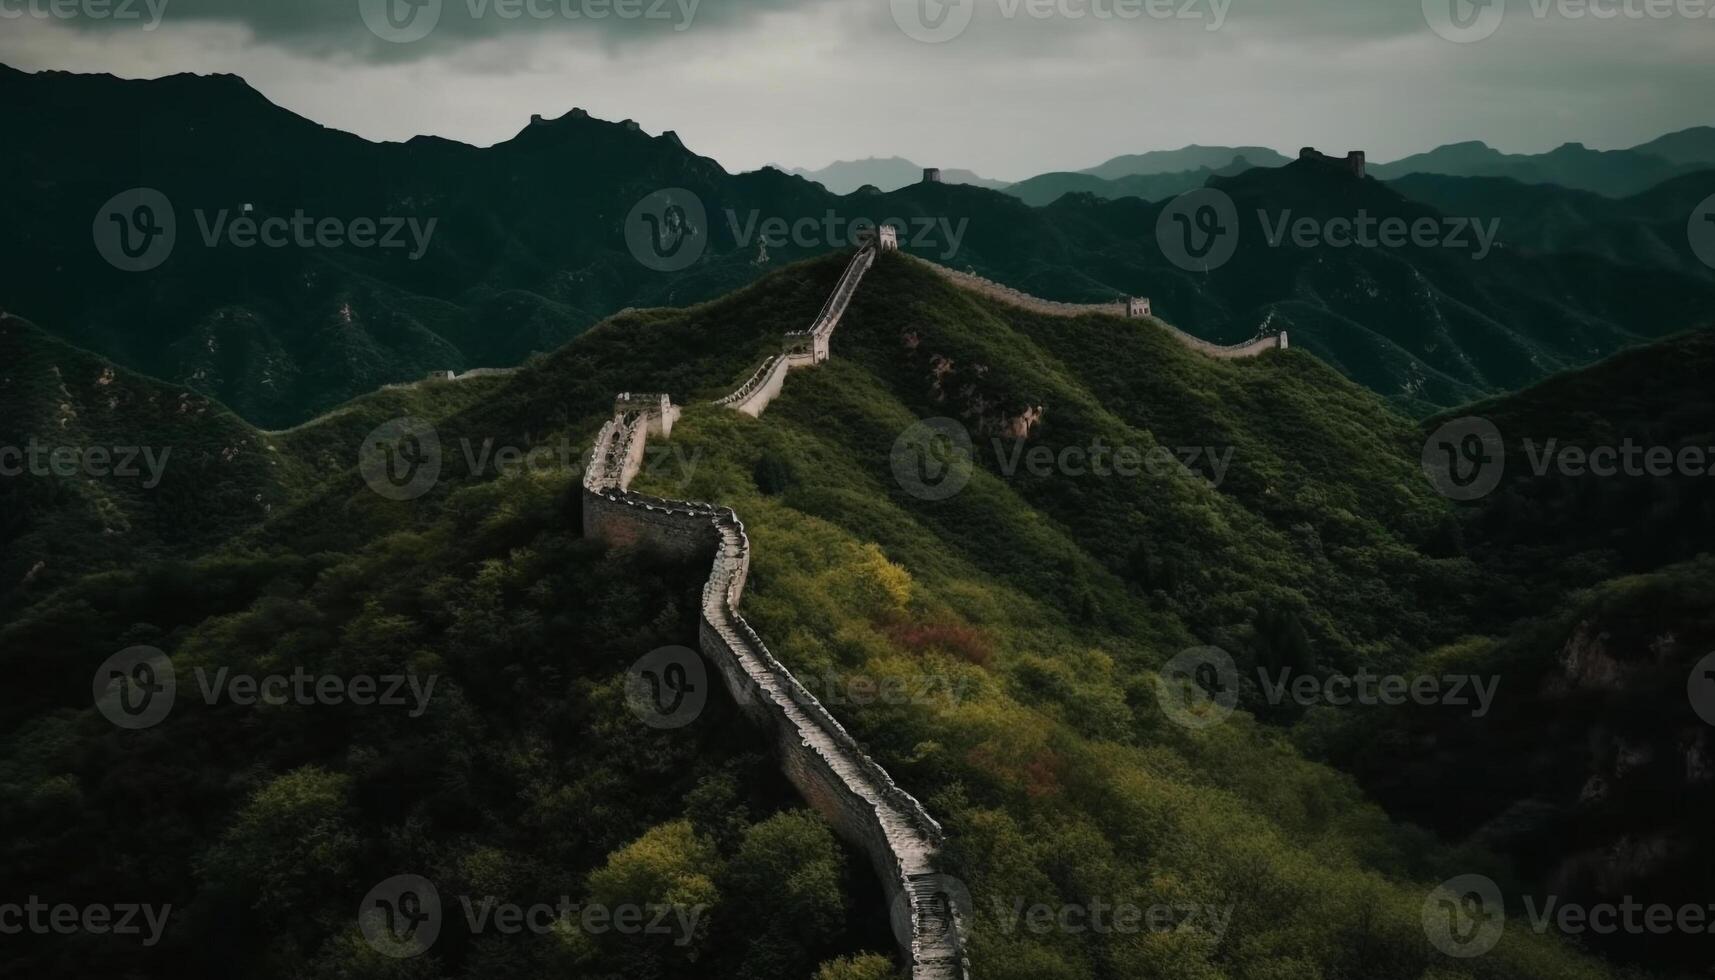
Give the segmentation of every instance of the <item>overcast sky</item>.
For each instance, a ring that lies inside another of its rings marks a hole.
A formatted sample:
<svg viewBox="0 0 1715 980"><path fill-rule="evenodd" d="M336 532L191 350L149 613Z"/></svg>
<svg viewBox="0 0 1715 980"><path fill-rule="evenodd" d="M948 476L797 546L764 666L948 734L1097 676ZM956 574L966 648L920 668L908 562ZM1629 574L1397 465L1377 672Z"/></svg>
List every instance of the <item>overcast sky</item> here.
<svg viewBox="0 0 1715 980"><path fill-rule="evenodd" d="M1627 146L1688 126L1715 123L1715 0L1397 0L705 0L0 0L0 61L25 70L48 68L148 77L184 71L237 73L274 101L313 120L374 139L403 139L424 132L484 145L512 137L534 112L556 117L576 105L607 119L635 118L650 132L675 129L689 146L735 171L772 163L815 168L837 159L896 155L1007 179L1094 165L1115 155L1201 143L1368 150L1374 159L1389 159L1449 142L1478 138L1507 151L1537 152L1574 140L1600 149ZM134 19L90 16L114 5L129 6Z"/></svg>

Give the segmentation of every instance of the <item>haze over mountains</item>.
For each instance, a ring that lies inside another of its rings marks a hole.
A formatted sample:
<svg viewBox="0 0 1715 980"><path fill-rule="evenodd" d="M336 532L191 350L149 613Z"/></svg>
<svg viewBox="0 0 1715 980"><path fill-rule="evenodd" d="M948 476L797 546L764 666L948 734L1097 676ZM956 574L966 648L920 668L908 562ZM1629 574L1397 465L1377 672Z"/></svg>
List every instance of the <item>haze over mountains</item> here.
<svg viewBox="0 0 1715 980"><path fill-rule="evenodd" d="M1704 324L1715 305L1715 274L1690 252L1684 217L1715 185L1697 172L1625 200L1492 178L1413 178L1398 187L1328 173L1315 165L1175 171L1118 178L1160 187L1211 184L1233 196L1243 217L1235 261L1213 272L1188 272L1163 256L1155 232L1166 203L1088 193L1061 194L1043 208L980 186L911 184L890 193L842 196L774 169L733 175L676 139L575 112L525 126L516 138L486 149L430 138L378 145L283 111L234 76L175 76L154 81L0 70L0 123L23 150L0 159L0 213L13 231L0 245L10 275L0 285L0 306L67 342L218 399L254 425L285 428L386 383L418 380L433 371L515 366L625 307L691 303L727 292L786 262L851 245L854 221L899 220L906 250L1051 299L1082 302L1148 295L1158 316L1204 338L1229 344L1275 330L1413 413L1515 388L1645 339ZM250 205L258 215L399 218L433 230L418 258L403 249L243 248L203 236ZM1360 213L1463 226L1503 218L1497 247L1337 249L1280 241L1251 216L1330 219ZM179 209L180 242L162 267L143 274L116 271L91 247L91 219L115 193L139 186L161 189ZM707 209L707 251L686 269L664 274L641 264L626 245L625 218L642 198L663 188L686 188ZM1200 147L1113 160L1098 171L1208 164L1235 150ZM1695 130L1656 142L1675 161L1695 158L1706 141ZM766 222L813 231L765 237Z"/></svg>
<svg viewBox="0 0 1715 980"><path fill-rule="evenodd" d="M1669 134L1628 149L1594 150L1573 142L1542 154L1508 154L1477 140L1451 144L1389 162L1370 161L1369 174L1383 180L1423 173L1470 177L1504 177L1528 184L1552 184L1618 198L1633 195L1671 178L1715 166L1715 127L1700 126ZM1154 200L1199 186L1212 173L1228 174L1251 167L1279 167L1292 159L1270 148L1250 146L1232 147L1191 145L1180 149L1124 155L1084 170L1051 172L1012 182L987 180L964 170L944 170L945 180L1000 189L1036 205L1047 204L1063 193L1086 192L1105 198L1133 196ZM921 179L922 167L901 157L886 160L842 161L816 171L795 169L791 172L819 182L835 193L848 193L867 183L889 191Z"/></svg>
<svg viewBox="0 0 1715 980"><path fill-rule="evenodd" d="M0 942L0 975L726 980L934 980L889 936L890 873L791 761L806 729L754 730L718 675L693 680L708 713L662 728L638 711L639 665L669 646L731 675L716 643L743 588L745 643L768 649L764 706L828 709L836 767L864 755L887 769L848 805L907 792L935 817L936 863L973 901L912 906L916 928L955 923L972 979L1677 980L1708 969L1708 933L1564 936L1524 921L1532 899L1706 907L1715 870L1715 723L1696 686L1714 640L1715 262L1686 222L1715 198L1714 130L1686 130L1630 150L1511 155L1464 143L1398 162L1390 179L1255 146L1152 151L1006 185L893 157L834 165L815 180L775 168L733 174L676 137L572 110L483 149L434 137L376 144L286 112L233 75L135 80L0 68L0 269L0 818L5 877L53 900L169 901L177 917L159 946L46 929ZM409 714L372 704L192 697L205 678L285 672L335 678L424 676L440 685ZM675 939L559 923L550 929L485 928L469 911L552 903L700 911ZM404 961L369 934L377 910L422 916L359 897L406 871L441 885L445 930L430 954ZM183 703L143 729L101 715L114 652L142 646L172 658ZM1426 473L1447 424L1471 415L1495 426L1470 469L1493 489L1461 498ZM1489 876L1506 898L1460 914L1500 928L1479 956L1436 935L1447 881ZM415 228L403 243L239 240L243 217ZM1023 909L1090 911L1115 900L1198 915L1139 930L1030 926ZM1231 662L1217 699L1195 698L1173 664L1213 650ZM102 236L111 219L128 231L168 245L158 265L130 272ZM1430 701L1349 696L1382 677L1458 685ZM1677 471L1595 475L1621 444L1665 454ZM590 463L644 495L631 526L584 475ZM1287 333L1244 359L1185 342L1167 324L1221 345ZM1108 303L1101 314L1026 301L932 262L1053 300ZM1364 237L1365 222L1434 232L1392 243ZM856 254L858 222L899 229ZM733 391L768 398L767 413L734 411ZM950 453L908 441L926 428L949 435ZM107 213L139 187L162 203ZM1181 209L1191 187L1229 209Z"/></svg>

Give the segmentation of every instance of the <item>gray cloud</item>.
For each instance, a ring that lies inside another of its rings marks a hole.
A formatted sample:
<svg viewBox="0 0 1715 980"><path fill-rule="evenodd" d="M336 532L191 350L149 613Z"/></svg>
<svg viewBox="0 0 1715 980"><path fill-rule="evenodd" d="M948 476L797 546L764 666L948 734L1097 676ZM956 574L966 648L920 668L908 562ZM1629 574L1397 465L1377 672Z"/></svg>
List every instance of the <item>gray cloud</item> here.
<svg viewBox="0 0 1715 980"><path fill-rule="evenodd" d="M1219 31L1178 19L1004 16L1010 0L977 0L968 31L945 44L922 44L900 29L888 0L701 0L689 31L658 24L469 20L467 0L452 0L436 32L416 44L386 44L365 28L355 0L171 0L159 31L96 30L66 22L0 21L0 60L24 69L52 68L150 77L181 71L238 73L279 104L319 122L376 139L403 139L425 132L485 145L514 135L534 112L557 117L575 104L608 119L637 118L649 131L676 130L689 146L736 171L772 162L815 167L834 159L900 155L928 166L967 167L1001 179L1090 166L1112 156L1194 143L1367 149L1380 161L1471 138L1514 152L1536 152L1573 140L1604 148L1634 145L1671 130L1712 122L1706 97L1715 73L1706 53L1715 21L1602 22L1531 16L1531 0L1509 0L1506 23L1482 43L1452 44L1430 31L1419 0L1234 0Z"/></svg>
<svg viewBox="0 0 1715 980"><path fill-rule="evenodd" d="M690 32L740 29L762 14L819 3L824 0L165 0L165 24L184 26L203 24L239 26L249 31L258 43L282 46L313 57L340 59L358 57L381 62L421 59L476 41L530 35L557 34L581 37L608 44L665 39ZM377 20L395 27L432 21L435 26L419 39L397 44L378 36L368 25ZM132 30L135 26L121 19L80 17L64 22L75 29L95 31ZM163 0L132 0L140 8ZM11 0L19 5L33 0Z"/></svg>

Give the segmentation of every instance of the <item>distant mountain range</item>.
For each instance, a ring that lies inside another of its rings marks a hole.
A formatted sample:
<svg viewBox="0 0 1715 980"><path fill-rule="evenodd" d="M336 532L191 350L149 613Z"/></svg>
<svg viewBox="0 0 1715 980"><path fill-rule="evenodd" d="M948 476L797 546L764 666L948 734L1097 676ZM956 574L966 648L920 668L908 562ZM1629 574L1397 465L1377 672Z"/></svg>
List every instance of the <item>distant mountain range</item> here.
<svg viewBox="0 0 1715 980"><path fill-rule="evenodd" d="M1635 195L1675 177L1715 167L1715 127L1693 127L1625 150L1593 150L1574 142L1542 154L1506 154L1478 140L1452 144L1387 163L1370 162L1369 174L1389 181L1417 174L1507 178L1525 184L1551 184L1617 198ZM1077 171L1049 172L1011 183L983 178L968 170L943 170L943 181L999 189L1035 206L1047 205L1067 193L1089 193L1105 199L1132 197L1159 201L1203 185L1210 176L1227 176L1255 167L1281 167L1293 159L1267 147L1191 145L1184 148L1118 156L1099 165ZM786 171L818 182L836 194L850 193L867 184L888 192L922 180L923 166L897 157L837 162L817 171L798 169Z"/></svg>
<svg viewBox="0 0 1715 980"><path fill-rule="evenodd" d="M1078 172L1102 179L1115 180L1133 176L1163 174L1202 169L1218 170L1229 167L1235 160L1243 158L1253 166L1277 167L1290 163L1291 159L1272 149L1255 146L1228 147L1218 146L1202 146L1193 144L1176 150L1163 150L1116 157L1096 166Z"/></svg>
<svg viewBox="0 0 1715 980"><path fill-rule="evenodd" d="M1616 197L1635 195L1674 177L1715 165L1715 128L1701 127L1672 134L1630 149L1601 151L1590 149L1580 143L1568 143L1545 154L1505 154L1479 141L1452 144L1390 163L1370 165L1370 174L1380 179L1392 179L1418 173L1473 177L1505 177L1529 184L1549 184Z"/></svg>
<svg viewBox="0 0 1715 980"><path fill-rule="evenodd" d="M1114 178L1114 183L1167 188L1208 181L1228 191L1246 216L1237 259L1212 273L1189 273L1164 259L1154 233L1164 206L1129 197L1105 201L1083 174L1047 207L1031 207L1017 196L955 182L845 197L773 168L733 175L667 133L651 137L632 122L606 123L579 111L530 124L513 139L485 149L434 138L379 144L317 125L276 106L235 76L177 76L151 81L0 69L0 128L14 136L15 153L0 155L1 307L52 336L138 372L216 398L257 427L288 428L364 392L438 371L519 365L626 307L683 306L724 294L787 262L847 246L839 234L766 246L754 236L759 221L902 219L906 250L1053 299L1081 302L1150 295L1160 316L1203 338L1232 343L1275 328L1357 380L1416 413L1515 388L1647 338L1706 323L1715 304L1715 276L1692 255L1684 236L1685 209L1715 189L1696 176L1625 201L1489 178L1413 178L1399 189L1301 163L1246 169L1240 165ZM1271 245L1249 217L1260 210L1304 216L1352 215L1361 208L1378 217L1502 216L1502 247L1480 260L1452 249L1340 249ZM203 247L198 224L248 206L261 215L402 217L437 226L421 258L373 249ZM91 220L117 192L157 187L177 206L181 242L166 263L147 273L118 272L91 242ZM686 188L707 208L708 250L681 272L658 272L639 262L626 243L626 217L644 197L663 188ZM1222 149L1134 157L1133 167L1218 160ZM1662 142L1677 159L1698 153L1695 133Z"/></svg>
<svg viewBox="0 0 1715 980"><path fill-rule="evenodd" d="M1239 156L1218 167L1201 166L1195 169L1171 172L1143 172L1115 178L1102 178L1087 171L1074 173L1062 172L1039 175L1005 188L1005 192L1033 206L1046 206L1068 193L1086 193L1108 200L1131 197L1154 201L1164 200L1205 185L1211 177L1235 175L1260 165L1245 156ZM1266 166L1284 166L1283 162Z"/></svg>
<svg viewBox="0 0 1715 980"><path fill-rule="evenodd" d="M774 167L796 176L800 176L820 184L830 192L841 195L849 194L868 186L884 191L892 191L922 181L926 167L900 157L890 157L836 162L817 170L797 168ZM998 190L1006 188L1009 182L985 178L969 170L943 168L943 182L966 184Z"/></svg>

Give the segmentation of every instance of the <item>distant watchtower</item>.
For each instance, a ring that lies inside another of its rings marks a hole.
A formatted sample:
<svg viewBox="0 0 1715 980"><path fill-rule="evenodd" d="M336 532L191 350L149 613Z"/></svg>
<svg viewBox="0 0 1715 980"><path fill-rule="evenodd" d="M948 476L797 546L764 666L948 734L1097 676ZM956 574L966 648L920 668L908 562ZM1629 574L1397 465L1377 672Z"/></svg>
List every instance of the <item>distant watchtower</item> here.
<svg viewBox="0 0 1715 980"><path fill-rule="evenodd" d="M1151 302L1149 298L1129 297L1126 304L1126 317L1131 318L1147 318L1151 316Z"/></svg>
<svg viewBox="0 0 1715 980"><path fill-rule="evenodd" d="M1356 178L1363 179L1366 174L1366 151L1349 151L1343 159L1324 154L1312 147L1303 147L1300 152L1299 159L1313 161L1323 165L1344 170Z"/></svg>
<svg viewBox="0 0 1715 980"><path fill-rule="evenodd" d="M865 227L860 229L858 233L858 242L860 246L868 246L872 244L880 251L898 250L899 246L897 228L891 225L884 224L874 228Z"/></svg>
<svg viewBox="0 0 1715 980"><path fill-rule="evenodd" d="M941 169L937 168L925 168L923 175L923 183L943 183L943 177Z"/></svg>

